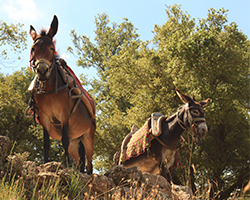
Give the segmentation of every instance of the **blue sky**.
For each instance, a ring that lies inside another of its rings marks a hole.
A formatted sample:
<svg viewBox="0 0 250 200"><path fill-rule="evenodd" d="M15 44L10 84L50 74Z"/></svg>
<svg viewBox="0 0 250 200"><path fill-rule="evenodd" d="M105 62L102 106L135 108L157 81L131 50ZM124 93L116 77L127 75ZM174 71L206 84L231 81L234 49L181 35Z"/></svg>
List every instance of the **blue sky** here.
<svg viewBox="0 0 250 200"><path fill-rule="evenodd" d="M38 32L42 27L46 28L49 27L54 15L57 15L59 22L59 28L56 37L57 42L56 46L60 54L67 62L70 67L74 70L77 75L83 74L93 76L94 71L81 68L76 65L77 58L67 52L67 47L73 45L69 35L71 30L75 29L78 34L88 36L93 42L95 26L94 20L98 13L107 13L111 22L121 23L125 17L134 24L137 29L141 40L150 40L154 37L151 32L154 28L154 24L162 25L168 20L165 13L166 5L181 4L181 9L188 12L192 18L206 18L209 8L214 8L217 10L223 7L229 9L228 16L229 23L236 22L243 33L250 37L250 1L248 0L200 0L153 0L128 0L124 1L98 0L77 0L73 1L67 0L45 0L41 1L35 0L0 0L0 19L8 23L20 23L24 24L24 29L29 31L29 26L33 25ZM32 44L32 40L28 36L28 49L21 54L21 64L16 63L11 65L4 66L0 65L1 72L6 73L11 73L29 65L29 50Z"/></svg>

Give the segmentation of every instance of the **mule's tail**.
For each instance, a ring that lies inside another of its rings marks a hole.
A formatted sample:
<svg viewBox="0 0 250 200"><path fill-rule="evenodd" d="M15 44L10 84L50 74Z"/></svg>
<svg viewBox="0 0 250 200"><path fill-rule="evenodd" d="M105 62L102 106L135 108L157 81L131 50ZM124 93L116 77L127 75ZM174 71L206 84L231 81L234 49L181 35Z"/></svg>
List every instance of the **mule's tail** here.
<svg viewBox="0 0 250 200"><path fill-rule="evenodd" d="M80 172L84 173L85 165L85 149L83 143L80 141L79 140L78 147L78 151L80 158Z"/></svg>

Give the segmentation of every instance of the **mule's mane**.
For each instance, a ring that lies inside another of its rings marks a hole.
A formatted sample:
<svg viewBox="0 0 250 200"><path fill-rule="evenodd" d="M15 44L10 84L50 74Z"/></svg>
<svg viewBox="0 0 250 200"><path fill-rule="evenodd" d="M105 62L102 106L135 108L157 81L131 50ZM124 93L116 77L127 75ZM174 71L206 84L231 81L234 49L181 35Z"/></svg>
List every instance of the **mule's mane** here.
<svg viewBox="0 0 250 200"><path fill-rule="evenodd" d="M175 119L175 118L177 114L177 112L172 113L174 114L168 116L166 121L169 122L170 122Z"/></svg>
<svg viewBox="0 0 250 200"><path fill-rule="evenodd" d="M46 29L42 29L40 32L40 36L47 36L47 30Z"/></svg>
<svg viewBox="0 0 250 200"><path fill-rule="evenodd" d="M47 33L48 32L44 27L40 32L40 36L42 37L47 36L49 37ZM56 42L52 37L52 42L54 45L55 47Z"/></svg>
<svg viewBox="0 0 250 200"><path fill-rule="evenodd" d="M182 108L183 108L184 105L181 106L177 109L178 110L172 113L172 114L167 117L167 122L170 122L175 119L176 115L177 115L179 110Z"/></svg>

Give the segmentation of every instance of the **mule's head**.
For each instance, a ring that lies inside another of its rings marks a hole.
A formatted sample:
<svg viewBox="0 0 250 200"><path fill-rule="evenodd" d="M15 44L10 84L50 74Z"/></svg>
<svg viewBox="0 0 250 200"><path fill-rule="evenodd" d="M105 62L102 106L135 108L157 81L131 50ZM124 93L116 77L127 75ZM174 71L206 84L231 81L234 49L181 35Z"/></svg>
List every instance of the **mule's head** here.
<svg viewBox="0 0 250 200"><path fill-rule="evenodd" d="M207 100L199 102L197 102L192 98L182 93L178 90L176 90L177 93L181 100L185 103L184 108L184 121L185 127L193 132L198 142L200 142L202 137L206 135L208 131L207 124L206 126L205 113L203 107L208 104L209 100L210 101L209 97Z"/></svg>
<svg viewBox="0 0 250 200"><path fill-rule="evenodd" d="M54 16L52 23L51 23L49 31L47 32L43 29L39 35L31 24L30 29L30 35L32 39L34 42L31 49L31 60L30 60L33 64L33 66L34 70L37 75L39 80L43 82L49 79L53 65L54 58L55 54L55 48L53 40L54 35L57 33L58 27L58 20L56 16Z"/></svg>

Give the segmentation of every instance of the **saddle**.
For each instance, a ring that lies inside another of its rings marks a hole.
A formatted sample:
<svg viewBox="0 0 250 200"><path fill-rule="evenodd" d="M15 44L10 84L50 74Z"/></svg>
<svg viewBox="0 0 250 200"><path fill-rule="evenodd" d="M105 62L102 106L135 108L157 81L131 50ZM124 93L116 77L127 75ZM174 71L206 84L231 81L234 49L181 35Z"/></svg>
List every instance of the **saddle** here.
<svg viewBox="0 0 250 200"><path fill-rule="evenodd" d="M62 58L59 61L59 66L57 66L58 70L58 72L60 75L64 83L68 85L68 86L75 95L77 97L81 98L81 101L84 103L92 117L95 119L96 118L95 113L96 115L96 106L94 101L90 95L82 86L80 82L77 77L71 69ZM30 85L28 89L29 91L33 91L35 89L36 79L37 81L37 76L35 76ZM74 98L76 97L72 96L70 97Z"/></svg>
<svg viewBox="0 0 250 200"><path fill-rule="evenodd" d="M162 120L166 119L167 117L160 113L152 113L151 116L151 127L149 131L149 142L151 142L154 138L160 136L162 132L161 128L161 124ZM126 154L127 150L128 144L130 141L133 135L139 130L137 126L135 125L133 125L130 132L124 139L121 146L121 151L119 161L119 165L121 164L128 159Z"/></svg>

